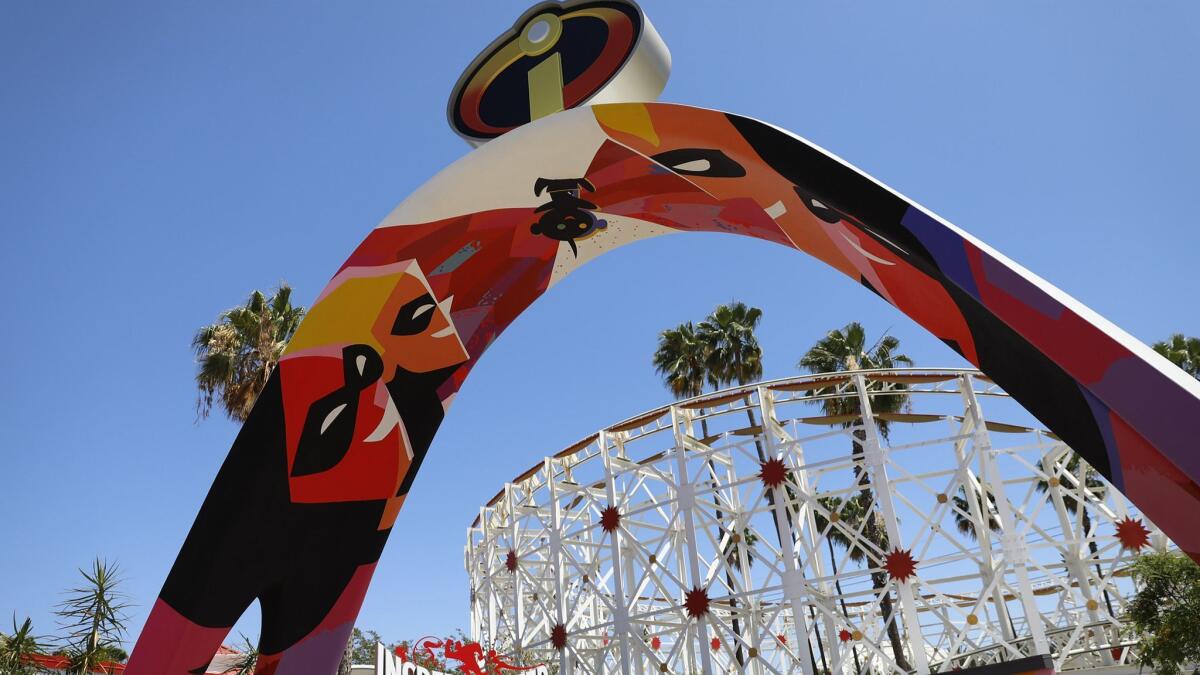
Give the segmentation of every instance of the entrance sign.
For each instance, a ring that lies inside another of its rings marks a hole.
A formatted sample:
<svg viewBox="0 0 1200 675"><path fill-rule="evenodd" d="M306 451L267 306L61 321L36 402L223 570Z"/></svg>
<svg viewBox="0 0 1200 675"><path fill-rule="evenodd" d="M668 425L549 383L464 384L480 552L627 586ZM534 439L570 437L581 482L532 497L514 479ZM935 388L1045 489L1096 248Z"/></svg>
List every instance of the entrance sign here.
<svg viewBox="0 0 1200 675"><path fill-rule="evenodd" d="M476 143L493 139L437 174L369 232L317 298L236 439L164 585L129 664L128 675L201 672L241 613L257 599L262 609L259 673L333 673L387 538L452 398L486 347L540 295L591 258L641 239L686 231L745 235L797 249L825 262L904 312L993 379L1129 497L1185 551L1200 561L1200 532L1190 523L1200 512L1200 454L1194 450L1200 426L1200 383L1060 290L819 147L776 127L742 116L681 105L618 102L544 114L560 105L554 91L561 74L562 107L636 91L654 97L653 77L632 67L666 55L633 3L609 1L539 6L470 66L451 101L454 129ZM583 61L564 38L598 41Z"/></svg>
<svg viewBox="0 0 1200 675"><path fill-rule="evenodd" d="M448 662L457 661L455 669L467 675L484 675L489 672L500 673L508 672L529 675L549 675L549 667L543 663L530 666L512 666L493 651L486 656L478 643L461 643L455 642L449 646L439 642L437 647L443 647ZM389 650L384 644L377 643L373 675L447 675L442 671L428 668L414 661L406 649ZM414 645L413 655L418 653L419 645ZM427 653L434 655L433 651L427 648Z"/></svg>

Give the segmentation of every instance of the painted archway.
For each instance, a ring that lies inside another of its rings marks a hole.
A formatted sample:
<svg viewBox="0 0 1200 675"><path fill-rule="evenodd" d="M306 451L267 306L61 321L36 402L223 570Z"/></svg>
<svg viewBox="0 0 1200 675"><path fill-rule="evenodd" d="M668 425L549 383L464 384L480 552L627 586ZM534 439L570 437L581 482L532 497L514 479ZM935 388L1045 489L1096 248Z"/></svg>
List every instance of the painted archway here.
<svg viewBox="0 0 1200 675"><path fill-rule="evenodd" d="M785 131L745 117L681 105L624 103L567 110L514 130L449 166L394 210L353 252L315 302L231 449L163 588L130 661L128 674L194 672L208 661L247 605L259 599L263 617L259 672L326 673L335 668L384 544L446 409L477 359L503 330L548 288L594 256L638 239L688 231L740 233L806 251L887 300L986 373L1117 486L1194 559L1200 560L1200 532L1189 523L1200 511L1200 455L1194 448L1200 425L1200 385L1143 345L1054 287L828 153Z"/></svg>

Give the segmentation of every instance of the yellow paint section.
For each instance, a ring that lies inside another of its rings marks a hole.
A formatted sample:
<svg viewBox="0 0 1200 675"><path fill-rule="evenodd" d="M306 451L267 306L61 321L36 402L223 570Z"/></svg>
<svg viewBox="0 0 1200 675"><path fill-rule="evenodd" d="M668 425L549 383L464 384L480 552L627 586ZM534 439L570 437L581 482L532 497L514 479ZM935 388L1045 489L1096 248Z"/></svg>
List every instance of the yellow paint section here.
<svg viewBox="0 0 1200 675"><path fill-rule="evenodd" d="M527 74L528 81L530 120L533 121L564 110L562 64L560 55L556 52L529 70Z"/></svg>
<svg viewBox="0 0 1200 675"><path fill-rule="evenodd" d="M373 337L372 326L396 287L397 282L404 272L398 272L384 276L348 278L311 307L285 352L285 355L313 348L331 345L367 344L380 353L384 347Z"/></svg>
<svg viewBox="0 0 1200 675"><path fill-rule="evenodd" d="M661 143L648 110L644 104L638 103L601 104L593 107L593 112L598 122L608 134L620 140L619 135L630 135L657 148Z"/></svg>

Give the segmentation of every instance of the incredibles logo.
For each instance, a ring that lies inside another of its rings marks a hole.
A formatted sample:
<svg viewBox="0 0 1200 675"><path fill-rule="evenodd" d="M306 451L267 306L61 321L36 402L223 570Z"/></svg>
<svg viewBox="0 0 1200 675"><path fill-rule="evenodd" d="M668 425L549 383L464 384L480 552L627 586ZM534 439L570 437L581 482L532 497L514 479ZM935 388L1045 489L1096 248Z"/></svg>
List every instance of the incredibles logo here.
<svg viewBox="0 0 1200 675"><path fill-rule="evenodd" d="M532 8L473 61L456 84L448 105L448 119L453 129L475 146L539 118L595 100L611 84L622 90L623 100L654 100L663 89L669 69L669 51L636 5L626 0L578 0L570 3L545 2Z"/></svg>

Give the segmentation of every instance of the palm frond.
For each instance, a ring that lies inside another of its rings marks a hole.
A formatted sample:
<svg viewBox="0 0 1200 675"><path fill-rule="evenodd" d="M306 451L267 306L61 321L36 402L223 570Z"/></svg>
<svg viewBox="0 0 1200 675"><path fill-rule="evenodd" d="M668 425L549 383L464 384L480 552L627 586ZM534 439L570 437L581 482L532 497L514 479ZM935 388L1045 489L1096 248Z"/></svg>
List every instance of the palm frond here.
<svg viewBox="0 0 1200 675"><path fill-rule="evenodd" d="M191 341L199 363L196 380L198 390L197 411L200 418L206 417L216 401L231 420L244 421L258 396L298 328L305 311L303 307L293 306L291 302L292 288L282 283L270 297L255 289L249 296L246 304L223 311L216 323L201 327Z"/></svg>

